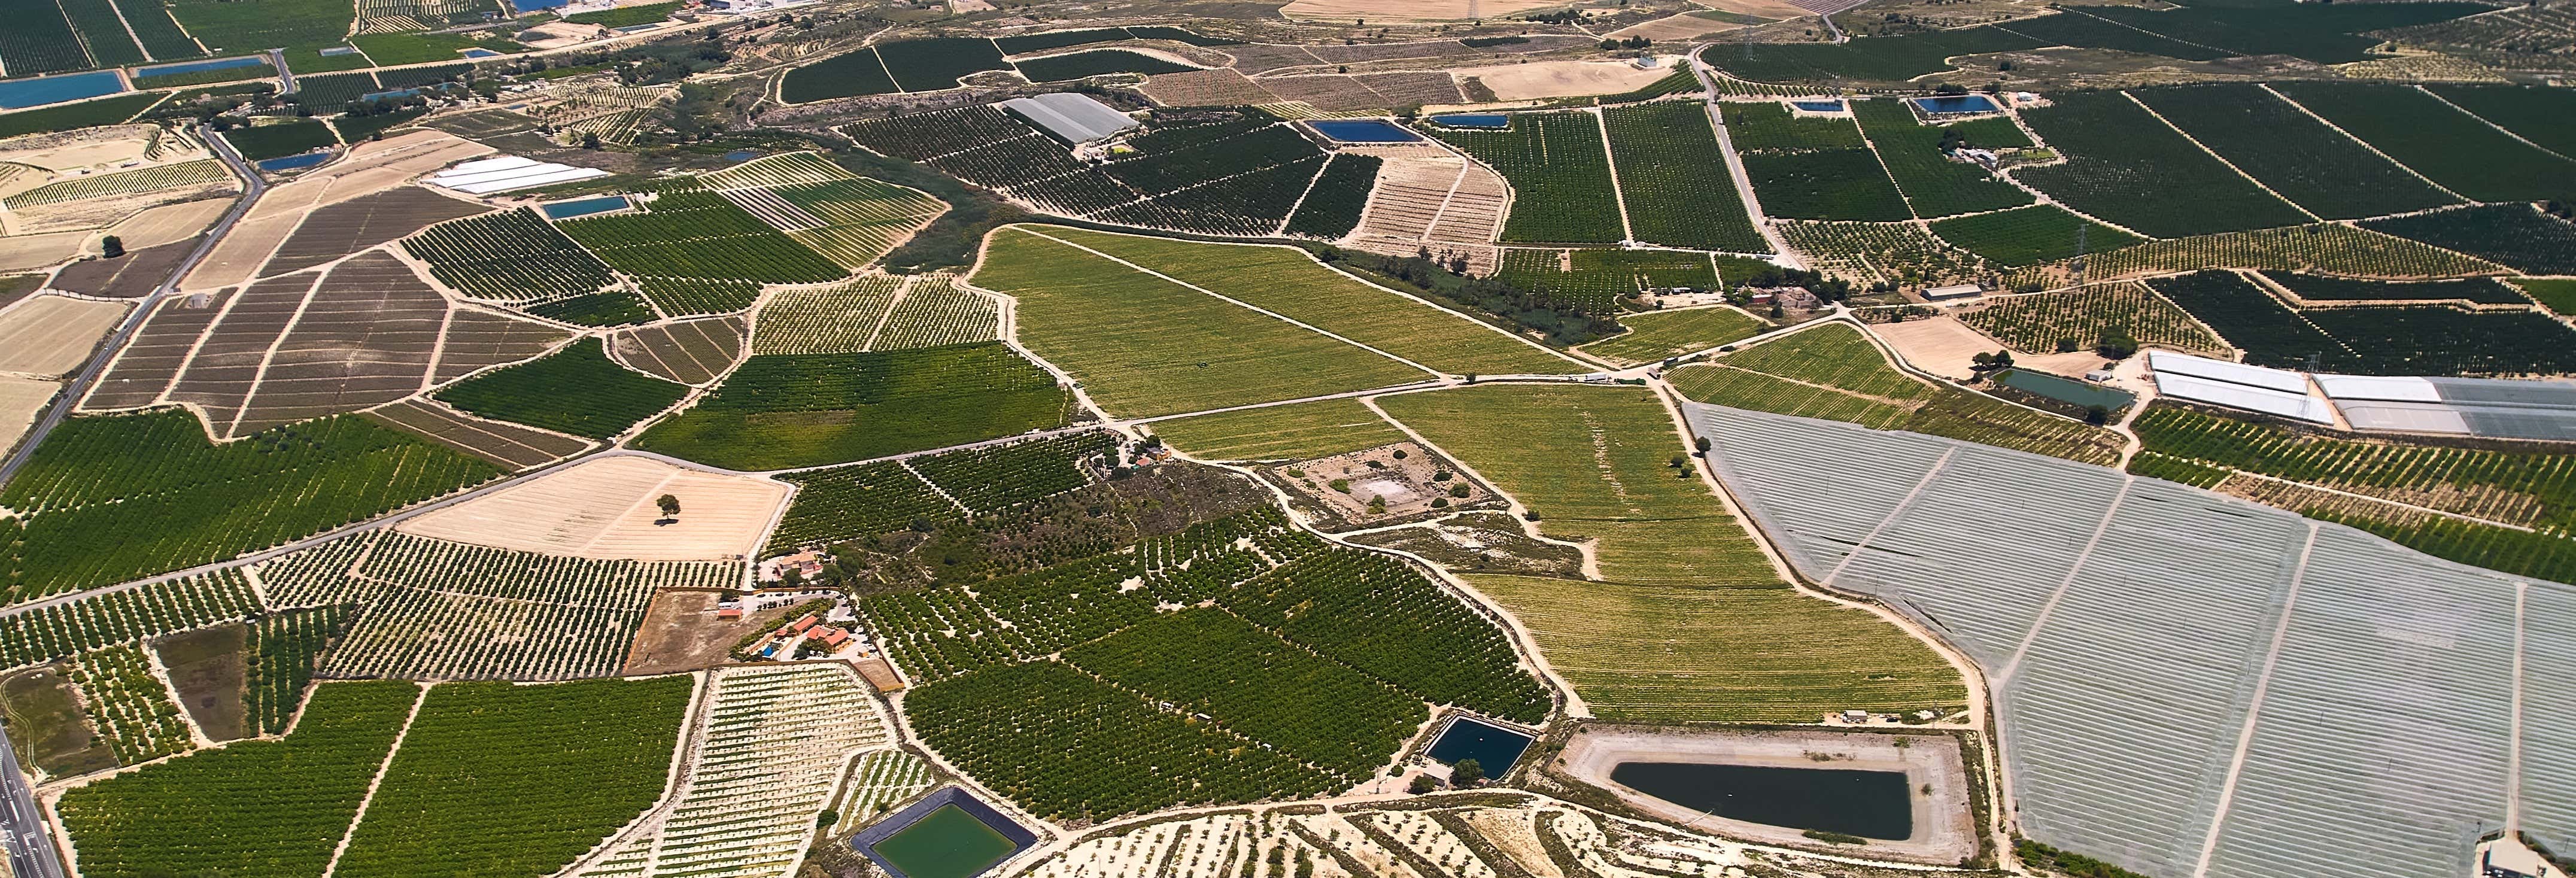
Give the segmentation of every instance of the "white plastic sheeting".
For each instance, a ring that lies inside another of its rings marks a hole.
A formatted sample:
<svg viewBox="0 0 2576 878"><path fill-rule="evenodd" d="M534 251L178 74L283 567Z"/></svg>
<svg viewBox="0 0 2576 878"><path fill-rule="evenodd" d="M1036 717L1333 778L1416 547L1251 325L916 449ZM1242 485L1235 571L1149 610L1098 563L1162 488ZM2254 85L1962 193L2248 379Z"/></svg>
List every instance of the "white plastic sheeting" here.
<svg viewBox="0 0 2576 878"><path fill-rule="evenodd" d="M1033 97L1015 98L1000 104L1067 142L1084 144L1141 125L1139 121L1088 96L1072 93L1050 93Z"/></svg>
<svg viewBox="0 0 2576 878"><path fill-rule="evenodd" d="M2447 563L2357 531L2186 486L2047 457L1914 434L1874 432L1854 425L1687 404L1692 431L1713 442L1708 457L1748 511L1807 578L1877 598L1936 631L1980 665L1991 686L2020 827L2034 839L2153 876L2371 875L2375 878L2454 878L2467 873L2478 835L2499 829L2518 789L2522 829L2563 850L2576 842L2576 664L2576 588ZM1870 479L1851 478L1853 461L1866 461Z"/></svg>
<svg viewBox="0 0 2576 878"><path fill-rule="evenodd" d="M532 160L514 155L465 162L426 178L425 183L474 195L481 195L549 185L610 175L607 171Z"/></svg>
<svg viewBox="0 0 2576 878"><path fill-rule="evenodd" d="M2437 403L2425 403L2336 399L2336 406L2354 430L2470 435L2474 432L2459 410Z"/></svg>
<svg viewBox="0 0 2576 878"><path fill-rule="evenodd" d="M2158 374L2179 374L2290 393L2305 394L2307 387L2306 377L2297 372L2253 366L2238 363L2159 350L2149 351L2149 367Z"/></svg>
<svg viewBox="0 0 2576 878"><path fill-rule="evenodd" d="M2437 403L2443 401L2439 389L2429 380L2418 377L2351 376L2347 375L2317 374L2313 378L2326 395L2339 403L2344 400L2365 400Z"/></svg>
<svg viewBox="0 0 2576 878"><path fill-rule="evenodd" d="M2160 393L2167 396L2321 423L2333 423L2333 408L2325 402L2301 393L2291 393L2203 378L2181 373L2159 372L2155 377Z"/></svg>

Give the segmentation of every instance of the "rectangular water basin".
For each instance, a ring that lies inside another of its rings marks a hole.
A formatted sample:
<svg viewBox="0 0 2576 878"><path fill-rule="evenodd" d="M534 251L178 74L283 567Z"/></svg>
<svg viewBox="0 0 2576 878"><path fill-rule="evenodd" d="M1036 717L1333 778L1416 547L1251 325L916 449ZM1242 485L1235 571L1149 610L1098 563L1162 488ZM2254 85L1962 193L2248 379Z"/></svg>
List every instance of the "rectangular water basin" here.
<svg viewBox="0 0 2576 878"><path fill-rule="evenodd" d="M123 92L127 87L114 71L98 71L87 73L41 77L0 82L0 109L17 109L96 97Z"/></svg>
<svg viewBox="0 0 2576 878"><path fill-rule="evenodd" d="M1923 113L1931 115L1996 112L2000 109L1989 96L1972 94L1909 99L1911 103Z"/></svg>
<svg viewBox="0 0 2576 878"><path fill-rule="evenodd" d="M1792 106L1798 110L1819 113L1836 113L1843 112L1845 108L1843 102L1839 100L1802 100L1791 102Z"/></svg>
<svg viewBox="0 0 2576 878"><path fill-rule="evenodd" d="M1437 124L1450 127L1488 129L1505 129L1509 127L1509 116L1502 114L1448 114L1429 117L1430 121Z"/></svg>
<svg viewBox="0 0 2576 878"><path fill-rule="evenodd" d="M131 71L133 76L141 78L198 72L268 64L266 56L245 56L178 63L136 68Z"/></svg>
<svg viewBox="0 0 2576 878"><path fill-rule="evenodd" d="M1373 120L1315 120L1307 123L1317 132L1337 142L1383 143L1412 142L1422 140L1419 135L1388 122Z"/></svg>
<svg viewBox="0 0 2576 878"><path fill-rule="evenodd" d="M335 153L327 150L259 161L254 164L261 171L273 173L307 168L319 165L331 159Z"/></svg>
<svg viewBox="0 0 2576 878"><path fill-rule="evenodd" d="M2084 407L2099 405L2109 411L2116 412L2134 403L2135 395L2127 391L2025 369L2008 369L1993 377L1997 383L2026 392Z"/></svg>
<svg viewBox="0 0 2576 878"><path fill-rule="evenodd" d="M1453 765L1461 759L1475 758L1487 777L1503 777L1532 743L1531 736L1460 715L1447 725L1425 754L1435 761Z"/></svg>
<svg viewBox="0 0 2576 878"><path fill-rule="evenodd" d="M608 195L543 204L540 209L548 219L560 220L627 210L633 205L625 195Z"/></svg>
<svg viewBox="0 0 2576 878"><path fill-rule="evenodd" d="M471 58L478 58L499 57L501 53L479 48L470 48L461 51L462 57Z"/></svg>

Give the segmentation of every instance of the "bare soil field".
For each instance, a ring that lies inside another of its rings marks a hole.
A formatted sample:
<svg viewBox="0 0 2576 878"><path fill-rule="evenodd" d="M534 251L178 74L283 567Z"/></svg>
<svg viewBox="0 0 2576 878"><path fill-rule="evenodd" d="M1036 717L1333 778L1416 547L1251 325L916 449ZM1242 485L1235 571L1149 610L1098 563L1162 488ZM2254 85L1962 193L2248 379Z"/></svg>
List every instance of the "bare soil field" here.
<svg viewBox="0 0 2576 878"><path fill-rule="evenodd" d="M184 281L186 290L205 290L247 282L311 210L386 190L446 165L496 152L493 148L440 131L423 130L357 145L339 161L270 190Z"/></svg>
<svg viewBox="0 0 2576 878"><path fill-rule="evenodd" d="M0 451L13 448L61 387L55 382L4 376L0 376Z"/></svg>
<svg viewBox="0 0 2576 878"><path fill-rule="evenodd" d="M1279 102L1281 98L1234 69L1219 69L1150 75L1139 90L1159 104L1169 106L1252 105Z"/></svg>
<svg viewBox="0 0 2576 878"><path fill-rule="evenodd" d="M635 636L623 673L631 676L685 672L717 666L729 662L731 648L747 634L777 625L798 603L744 614L740 619L724 620L716 618L716 592L673 590L656 594Z"/></svg>
<svg viewBox="0 0 2576 878"><path fill-rule="evenodd" d="M1269 71L1327 63L1302 45L1249 44L1240 46L1229 46L1224 48L1225 53L1234 59L1232 68L1248 75L1257 75Z"/></svg>
<svg viewBox="0 0 2576 878"><path fill-rule="evenodd" d="M157 402L179 373L196 342L237 291L229 289L198 295L164 299L114 358L81 404L82 410L101 411L143 407Z"/></svg>
<svg viewBox="0 0 2576 878"><path fill-rule="evenodd" d="M477 418L430 399L417 397L368 411L368 415L390 425L414 431L436 441L520 471L586 451L592 444L589 440L558 434L520 425Z"/></svg>
<svg viewBox="0 0 2576 878"><path fill-rule="evenodd" d="M1643 37L1658 43L1685 43L1723 32L1738 30L1747 26L1699 16L1689 11L1667 17L1628 26L1604 35L1609 38L1623 39L1631 37ZM1778 14L1746 13L1775 19L1795 17L1806 13L1784 4L1753 3L1746 5L1763 6L1778 6L1784 11Z"/></svg>
<svg viewBox="0 0 2576 878"><path fill-rule="evenodd" d="M131 306L124 303L87 301L56 295L41 295L24 300L0 312L0 372L17 373L27 377L59 378L79 369L89 358L99 341L123 318Z"/></svg>
<svg viewBox="0 0 2576 878"><path fill-rule="evenodd" d="M1362 222L1344 243L1359 250L1407 257L1428 246L1435 254L1463 254L1469 258L1471 274L1485 275L1495 270L1499 252L1490 245L1504 218L1506 186L1496 173L1430 144L1351 147L1350 151L1380 156L1386 163L1364 209Z"/></svg>
<svg viewBox="0 0 2576 878"><path fill-rule="evenodd" d="M1471 4L1466 0L1325 0L1293 0L1278 11L1282 16L1298 19L1345 19L1358 18L1397 21L1439 21L1468 19ZM1562 4L1533 0L1493 0L1477 4L1477 13L1483 16L1497 18L1524 11Z"/></svg>
<svg viewBox="0 0 2576 878"><path fill-rule="evenodd" d="M1451 71L1457 77L1476 77L1503 102L1545 98L1615 94L1635 90L1672 74L1679 59L1664 57L1655 67L1642 69L1626 61L1546 61L1467 68Z"/></svg>
<svg viewBox="0 0 2576 878"><path fill-rule="evenodd" d="M236 622L160 639L152 644L170 675L181 706L208 737L218 742L246 737L244 691L246 672L244 653L247 626Z"/></svg>
<svg viewBox="0 0 2576 878"><path fill-rule="evenodd" d="M1957 863L1977 853L1964 761L1956 740L1948 736L1827 731L1748 731L1686 730L1632 726L1588 725L1577 732L1548 769L1608 791L1630 805L1680 825L1759 843L1814 847L1801 831L1715 816L1641 793L1611 780L1612 770L1621 763L1685 763L1902 772L1911 799L1913 835L1901 841L1870 840L1867 855L1946 864Z"/></svg>
<svg viewBox="0 0 2576 878"><path fill-rule="evenodd" d="M206 230L233 203L231 198L214 198L159 206L145 210L107 230L102 234L116 234L128 250L152 247L194 239L200 233Z"/></svg>
<svg viewBox="0 0 2576 878"><path fill-rule="evenodd" d="M50 285L54 288L88 295L115 298L143 298L165 281L185 258L193 245L184 240L141 249L134 249L116 259L95 259L78 262L64 268Z"/></svg>
<svg viewBox="0 0 2576 878"><path fill-rule="evenodd" d="M789 494L786 485L753 478L699 472L644 457L607 457L587 461L405 522L396 529L421 536L557 555L610 559L663 560L708 560L746 557L757 550L762 535ZM676 496L682 507L675 519L663 519L655 500L666 493Z"/></svg>
<svg viewBox="0 0 2576 878"><path fill-rule="evenodd" d="M1943 316L1872 326L1871 331L1885 341L1915 368L1952 378L1964 379L1972 375L1973 357L1979 353L1991 353L2005 348L2003 344L1968 327L1953 316Z"/></svg>
<svg viewBox="0 0 2576 878"><path fill-rule="evenodd" d="M420 187L399 187L319 208L281 245L262 271L263 275L276 275L315 266L413 233L438 222L490 212L486 205L445 196Z"/></svg>
<svg viewBox="0 0 2576 878"><path fill-rule="evenodd" d="M238 436L281 425L385 404L419 392L427 375L450 304L394 257L373 251L333 267L294 316L290 325L270 350L231 435Z"/></svg>
<svg viewBox="0 0 2576 878"><path fill-rule="evenodd" d="M456 304L446 326L445 339L431 377L433 383L446 383L487 367L516 362L540 356L572 336L570 332L517 316Z"/></svg>
<svg viewBox="0 0 2576 878"><path fill-rule="evenodd" d="M0 141L0 161L57 171L107 166L145 160L159 133L159 126L150 124L130 124L78 129L63 132L28 135ZM168 150L173 158L195 159L207 157L200 145L194 150Z"/></svg>
<svg viewBox="0 0 2576 878"><path fill-rule="evenodd" d="M699 385L715 379L741 355L748 329L745 319L737 316L662 324L612 333L608 346L613 357L629 367L684 384Z"/></svg>
<svg viewBox="0 0 2576 878"><path fill-rule="evenodd" d="M39 235L18 235L0 236L0 271L15 271L41 268L59 263L79 255L90 237L91 233L74 231Z"/></svg>

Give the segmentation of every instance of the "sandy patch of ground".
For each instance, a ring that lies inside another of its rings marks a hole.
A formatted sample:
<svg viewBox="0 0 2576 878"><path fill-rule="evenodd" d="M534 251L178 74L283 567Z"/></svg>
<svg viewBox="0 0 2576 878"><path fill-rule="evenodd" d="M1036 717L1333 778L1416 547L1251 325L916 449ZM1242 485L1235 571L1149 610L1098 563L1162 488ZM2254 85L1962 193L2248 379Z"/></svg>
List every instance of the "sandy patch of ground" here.
<svg viewBox="0 0 2576 878"><path fill-rule="evenodd" d="M0 452L13 448L60 388L56 382L0 376Z"/></svg>
<svg viewBox="0 0 2576 878"><path fill-rule="evenodd" d="M1456 467L1409 441L1263 469L1289 490L1319 504L1339 521L1367 526L1434 512L1434 500L1445 501L1437 508L1444 509L1475 504L1490 498L1488 492L1456 472ZM1383 511L1373 511L1371 503L1383 498ZM1451 493L1457 487L1467 488L1463 497Z"/></svg>
<svg viewBox="0 0 2576 878"><path fill-rule="evenodd" d="M1780 0L1693 0L1701 5L1710 7L1718 11L1739 13L1777 19L1788 19L1810 16L1815 14Z"/></svg>
<svg viewBox="0 0 2576 878"><path fill-rule="evenodd" d="M1609 779L1615 766L1628 762L1712 764L1904 772L1912 810L1912 836L1903 840L1872 840L1855 854L1947 864L1973 856L1977 846L1963 759L1955 738L1938 734L1914 735L1821 731L1709 731L1670 732L1644 727L1589 726L1576 733L1551 768L1604 789L1633 806L1686 827L1756 842L1810 847L1816 845L1799 830L1718 817L1650 796Z"/></svg>
<svg viewBox="0 0 2576 878"><path fill-rule="evenodd" d="M170 243L191 238L211 225L232 203L232 199L216 198L160 206L148 209L120 223L108 232L119 236L125 247L130 250Z"/></svg>
<svg viewBox="0 0 2576 878"><path fill-rule="evenodd" d="M745 477L705 473L642 457L608 457L585 462L403 523L398 529L407 533L469 543L559 555L609 559L688 560L740 558L752 554L788 493L786 485ZM676 520L664 525L655 500L665 493L677 496L682 508Z"/></svg>
<svg viewBox="0 0 2576 878"><path fill-rule="evenodd" d="M493 148L440 131L424 130L361 144L340 161L270 190L188 276L181 288L197 292L249 281L310 210L381 191L456 162L495 153Z"/></svg>
<svg viewBox="0 0 2576 878"><path fill-rule="evenodd" d="M81 300L58 295L45 295L28 298L0 313L0 372L17 373L31 377L61 377L78 369L94 350L97 343L124 317L129 305L121 302L101 302Z"/></svg>
<svg viewBox="0 0 2576 878"><path fill-rule="evenodd" d="M90 232L72 231L38 235L18 235L0 236L0 271L14 271L45 267L68 260L81 254L85 245L92 236Z"/></svg>
<svg viewBox="0 0 2576 878"><path fill-rule="evenodd" d="M1608 33L1605 37L1623 39L1628 37L1641 36L1659 43L1676 43L1687 42L1717 33L1741 29L1744 25L1706 18L1686 12L1663 18L1636 24Z"/></svg>
<svg viewBox="0 0 2576 878"><path fill-rule="evenodd" d="M1463 20L1469 18L1470 0L1294 0L1279 10L1283 17L1303 19L1374 19L1394 21L1432 21ZM1498 18L1523 11L1564 4L1545 0L1482 0L1476 4L1476 13L1487 18Z"/></svg>
<svg viewBox="0 0 2576 878"><path fill-rule="evenodd" d="M1973 357L1979 353L1990 353L2005 349L2005 345L1966 326L1954 317L1945 315L1931 318L1870 326L1871 331L1885 341L1912 366L1920 370L1962 380L1972 375Z"/></svg>
<svg viewBox="0 0 2576 878"><path fill-rule="evenodd" d="M0 142L0 162L28 165L58 171L145 163L159 127L155 125L119 125L82 129L51 135L37 135ZM164 148L168 153L153 160L166 160L175 156L191 159L207 157L201 147L194 151L184 148L172 149Z"/></svg>
<svg viewBox="0 0 2576 878"><path fill-rule="evenodd" d="M1477 77L1501 102L1541 98L1617 94L1641 88L1674 73L1676 59L1665 57L1653 68L1641 69L1626 61L1548 61L1458 69L1451 72L1458 77Z"/></svg>
<svg viewBox="0 0 2576 878"><path fill-rule="evenodd" d="M686 672L728 663L732 647L748 634L773 627L801 601L747 614L738 619L724 620L716 618L718 594L712 591L663 591L653 599L633 641L623 673L630 676Z"/></svg>

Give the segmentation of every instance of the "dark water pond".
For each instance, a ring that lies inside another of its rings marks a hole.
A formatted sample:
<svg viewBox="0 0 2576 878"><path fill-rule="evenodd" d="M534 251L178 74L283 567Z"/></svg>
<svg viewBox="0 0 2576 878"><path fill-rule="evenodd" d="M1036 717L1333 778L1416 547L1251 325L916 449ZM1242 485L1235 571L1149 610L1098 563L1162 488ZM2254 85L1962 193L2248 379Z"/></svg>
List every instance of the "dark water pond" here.
<svg viewBox="0 0 2576 878"><path fill-rule="evenodd" d="M1426 753L1430 759L1446 764L1455 764L1459 759L1475 758L1488 778L1505 775L1533 741L1529 736L1462 716L1451 722Z"/></svg>
<svg viewBox="0 0 2576 878"><path fill-rule="evenodd" d="M1688 763L1630 763L1619 763L1611 772L1612 781L1672 803L1726 818L1774 826L1834 832L1882 840L1902 840L1912 835L1910 795L1906 778L1902 772Z"/></svg>

